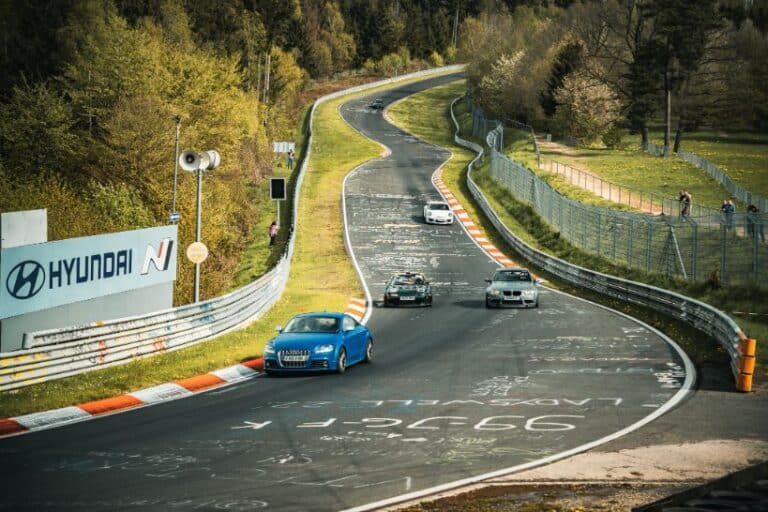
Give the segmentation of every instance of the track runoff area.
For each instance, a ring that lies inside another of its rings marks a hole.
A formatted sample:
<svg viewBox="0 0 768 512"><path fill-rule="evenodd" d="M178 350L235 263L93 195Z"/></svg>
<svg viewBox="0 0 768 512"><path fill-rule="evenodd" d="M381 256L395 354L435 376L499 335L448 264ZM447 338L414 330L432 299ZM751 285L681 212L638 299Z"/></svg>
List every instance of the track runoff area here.
<svg viewBox="0 0 768 512"><path fill-rule="evenodd" d="M484 282L499 266L459 222L446 226L425 225L420 214L425 201L441 197L430 178L451 153L420 141L388 123L380 110L367 107L378 96L386 104L457 78L448 76L430 79L344 104L340 112L350 125L390 150L389 155L356 168L344 182L344 207L348 240L357 266L373 301L380 301L388 277L397 270L418 270L429 276L436 296L433 307L374 308L368 323L376 343L374 364L353 366L343 375L318 375L255 379L178 400L55 429L0 440L0 452L5 468L0 509L18 510L360 510L371 509L562 458L623 435L656 418L681 400L693 382L690 362L673 342L641 322L591 303L541 287L539 309L485 309Z"/></svg>

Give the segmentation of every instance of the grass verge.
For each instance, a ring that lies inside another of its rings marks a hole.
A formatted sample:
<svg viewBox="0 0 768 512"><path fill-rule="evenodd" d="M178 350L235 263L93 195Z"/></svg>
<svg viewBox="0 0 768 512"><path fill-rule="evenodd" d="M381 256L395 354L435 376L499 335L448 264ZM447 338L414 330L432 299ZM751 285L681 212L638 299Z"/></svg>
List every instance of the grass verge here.
<svg viewBox="0 0 768 512"><path fill-rule="evenodd" d="M744 188L764 197L768 197L768 175L765 171L768 167L768 134L749 132L737 132L731 133L707 131L697 131L684 134L681 145L683 151L693 153L708 160L719 168ZM650 134L654 143L663 144L663 132L655 131Z"/></svg>
<svg viewBox="0 0 768 512"><path fill-rule="evenodd" d="M706 302L724 311L756 311L767 313L768 292L757 289L741 289L737 295L730 290L709 290L703 285L672 280L660 274L651 274L615 264L577 249L558 236L538 215L531 207L518 201L506 190L490 178L487 159L485 164L477 169L473 176L504 223L518 236L533 247L575 264L609 274L666 288ZM514 259L521 259L496 231L475 203L466 185L466 165L473 157L474 153L453 144L453 127L449 112L449 103L465 91L464 82L454 83L417 94L403 101L390 110L390 117L402 127L423 139L451 150L454 154L443 170L443 180L475 221L480 223L492 243ZM662 331L679 343L697 365L726 366L727 354L714 339L702 339L702 333L683 323L649 309L629 304L569 285L545 274L552 287L583 297L639 318ZM760 340L768 339L768 325L757 321L736 319L744 331ZM471 117L461 102L457 111L463 134L471 132ZM765 353L758 350L758 364L755 382L760 383L767 374Z"/></svg>
<svg viewBox="0 0 768 512"><path fill-rule="evenodd" d="M316 310L343 310L351 296L362 297L362 290L343 243L343 224L339 207L343 178L355 167L381 154L381 147L349 127L338 114L338 106L352 98L423 79L387 85L324 103L317 109L313 129L312 155L300 195L295 251L287 287L281 299L262 318L245 328L188 348L134 361L127 364L0 393L0 418L56 408L126 393L154 385L200 374L261 356L264 344L274 335L274 325L283 325L297 312ZM267 251L266 223L262 232L256 232L249 255L242 267L238 279L242 283L249 282L280 255L280 247Z"/></svg>

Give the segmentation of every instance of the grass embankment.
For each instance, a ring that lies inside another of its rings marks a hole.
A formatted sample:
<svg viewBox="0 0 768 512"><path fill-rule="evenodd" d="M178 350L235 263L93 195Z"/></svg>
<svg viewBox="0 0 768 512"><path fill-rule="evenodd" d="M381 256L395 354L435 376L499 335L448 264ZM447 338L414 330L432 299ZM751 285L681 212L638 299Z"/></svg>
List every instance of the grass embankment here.
<svg viewBox="0 0 768 512"><path fill-rule="evenodd" d="M768 134L745 132L736 132L732 133L705 131L699 131L684 134L681 145L682 150L699 156L706 159L719 168L741 186L754 193L764 197L768 197L768 138ZM652 142L659 144L663 144L663 134L659 132L651 132Z"/></svg>
<svg viewBox="0 0 768 512"><path fill-rule="evenodd" d="M343 223L339 206L343 179L355 167L381 154L381 147L349 127L338 114L338 106L354 97L393 87L388 85L324 103L316 110L310 162L300 194L295 250L288 285L280 301L258 321L243 329L189 348L135 361L128 364L26 387L16 391L0 393L0 418L61 407L121 394L158 384L204 373L260 356L264 345L273 335L275 325L284 325L290 317L301 311L322 310L343 310L350 297L362 297L363 293L346 252L343 241ZM272 217L265 215L265 222L254 235L254 240L240 268L236 284L245 284L268 269L279 257L282 250L280 244L269 252L266 229ZM281 216L286 227L288 204L282 204ZM281 236L283 243L287 234L284 228Z"/></svg>
<svg viewBox="0 0 768 512"><path fill-rule="evenodd" d="M607 182L641 192L652 193L673 200L679 196L679 192L684 189L689 191L697 204L718 210L724 198L730 194L704 171L676 157L666 159L650 155L640 149L602 149L576 148L568 146L555 146L547 148L541 147L542 162L555 161L580 169L586 170L600 177ZM528 133L508 128L505 132L505 154L529 167L546 179L565 196L591 205L602 206L618 209L629 209L624 205L603 199L598 196L573 185L562 177L551 175L548 171L537 169L535 158ZM506 146L507 140L513 141L512 145Z"/></svg>
<svg viewBox="0 0 768 512"><path fill-rule="evenodd" d="M505 189L492 180L489 174L489 162L486 158L486 163L473 173L474 180L481 188L504 223L518 236L533 247L575 264L610 274L676 291L703 301L725 311L756 311L762 309L768 301L768 292L756 290L740 291L737 295L728 290L709 290L705 286L671 280L664 275L651 274L614 264L604 258L596 257L574 247L558 236L536 213L531 207L518 201ZM450 102L465 91L464 82L455 82L449 85L423 92L406 99L390 111L390 116L403 128L430 142L450 149L455 154L444 168L443 179L473 219L481 224L489 239L504 252L515 259L516 253L496 232L472 199L466 184L466 165L474 155L469 151L453 144L453 127L449 112ZM688 325L671 319L654 311L632 305L577 288L545 275L550 281L550 286L587 298L639 318L658 328L680 343L697 364L723 364L727 361L725 351L712 339L702 339L702 334ZM751 336L761 340L768 340L768 326L762 323L737 319L740 326ZM471 134L471 117L461 101L456 110L461 126L461 134ZM758 350L757 384L767 372L763 363L766 359L765 351Z"/></svg>

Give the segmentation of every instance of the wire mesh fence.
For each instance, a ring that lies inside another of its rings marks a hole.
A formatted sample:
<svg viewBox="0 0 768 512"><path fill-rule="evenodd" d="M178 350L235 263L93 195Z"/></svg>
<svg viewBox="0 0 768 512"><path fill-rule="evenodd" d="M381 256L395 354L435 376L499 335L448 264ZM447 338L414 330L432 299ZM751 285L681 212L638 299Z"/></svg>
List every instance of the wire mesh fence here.
<svg viewBox="0 0 768 512"><path fill-rule="evenodd" d="M768 284L768 248L764 235L765 214L758 215L742 213L693 216L639 214L591 206L564 197L529 169L493 150L491 164L491 176L521 200L533 206L540 215L570 243L588 252L647 271L694 280L716 279L723 284Z"/></svg>
<svg viewBox="0 0 768 512"><path fill-rule="evenodd" d="M610 200L628 205L638 211L624 211L587 205L564 197L531 170L497 151L501 146L492 144L491 176L522 201L531 205L561 236L580 249L645 271L697 281L713 280L725 285L755 284L768 287L768 245L765 238L765 227L768 217L765 213L726 213L694 204L688 216L681 216L679 200L611 184L592 174L555 162L547 162L538 166L566 177L569 181ZM486 119L481 109L466 99L473 118L472 135L484 141L490 130L503 133L504 122ZM534 151L539 152L531 126L516 122L513 128L530 132Z"/></svg>

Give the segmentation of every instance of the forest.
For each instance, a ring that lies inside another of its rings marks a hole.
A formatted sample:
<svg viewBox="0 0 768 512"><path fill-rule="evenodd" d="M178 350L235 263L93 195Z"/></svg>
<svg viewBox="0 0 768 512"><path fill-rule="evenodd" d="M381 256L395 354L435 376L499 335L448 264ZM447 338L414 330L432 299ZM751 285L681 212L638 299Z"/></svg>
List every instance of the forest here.
<svg viewBox="0 0 768 512"><path fill-rule="evenodd" d="M626 143L627 135L639 135L646 143L651 125L663 126L665 147L677 153L686 131L704 127L732 132L747 130L768 131L768 69L765 64L768 53L768 2L747 0L609 0L597 2L573 2L566 6L522 7L466 19L460 35L459 56L468 62L468 76L473 96L491 118L518 120L585 146L614 147Z"/></svg>
<svg viewBox="0 0 768 512"><path fill-rule="evenodd" d="M177 119L182 149L218 149L223 164L205 184L203 238L212 253L202 277L203 299L226 291L257 224L272 211L262 191L275 163L270 141L295 139L302 114L314 98L330 90L448 63L467 63L468 88L490 117L516 119L587 144L617 145L629 134L646 134L651 123L661 118L678 136L697 125L768 130L768 77L766 69L768 14L765 2L745 0L264 0L0 0L0 211L48 208L50 240L166 224L171 202ZM177 207L184 220L179 224L181 248L194 240L194 179L180 176ZM175 302L189 302L192 266L181 259Z"/></svg>

